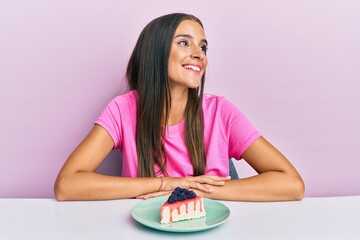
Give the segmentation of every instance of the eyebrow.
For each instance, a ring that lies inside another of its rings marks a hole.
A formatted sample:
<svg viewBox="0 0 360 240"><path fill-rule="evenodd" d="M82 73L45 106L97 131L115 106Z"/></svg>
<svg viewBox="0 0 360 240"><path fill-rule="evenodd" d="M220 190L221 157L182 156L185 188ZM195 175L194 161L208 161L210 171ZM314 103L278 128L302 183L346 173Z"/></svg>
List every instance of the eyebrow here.
<svg viewBox="0 0 360 240"><path fill-rule="evenodd" d="M193 39L195 38L191 35L189 34L177 34L179 35L175 36L175 38L181 37ZM200 43L201 42L207 43L205 44L208 45L208 43L206 39L201 39Z"/></svg>

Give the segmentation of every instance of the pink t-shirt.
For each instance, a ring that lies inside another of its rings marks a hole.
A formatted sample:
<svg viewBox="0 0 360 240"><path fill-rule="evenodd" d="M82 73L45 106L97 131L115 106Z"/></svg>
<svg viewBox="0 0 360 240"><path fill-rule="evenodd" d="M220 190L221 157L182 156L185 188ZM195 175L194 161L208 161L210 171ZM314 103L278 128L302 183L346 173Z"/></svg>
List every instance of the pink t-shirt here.
<svg viewBox="0 0 360 240"><path fill-rule="evenodd" d="M205 174L221 176L229 176L229 158L241 159L245 150L261 135L238 109L223 97L210 95L204 95L203 100L204 130L204 140L206 156L206 165ZM115 97L107 106L103 111L95 123L103 127L109 134L114 142L114 149L120 149L123 161L122 168L122 177L137 177L137 172L136 131L137 91L131 91L125 94ZM184 120L176 125L167 127L164 145L167 160L166 169L168 175L174 177L189 176L193 176L193 168L185 143L184 133L185 129ZM162 175L156 165L155 170L158 176Z"/></svg>

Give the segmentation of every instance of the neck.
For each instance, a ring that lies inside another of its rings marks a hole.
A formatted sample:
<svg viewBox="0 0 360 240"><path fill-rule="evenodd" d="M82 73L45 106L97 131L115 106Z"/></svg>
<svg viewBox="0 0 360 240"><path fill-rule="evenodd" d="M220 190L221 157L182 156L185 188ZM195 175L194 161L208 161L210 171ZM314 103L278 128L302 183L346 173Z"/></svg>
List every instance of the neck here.
<svg viewBox="0 0 360 240"><path fill-rule="evenodd" d="M169 118L167 124L169 126L175 125L177 124L185 118L185 111L188 98L188 90L187 88L181 91L171 91L171 105L169 114Z"/></svg>

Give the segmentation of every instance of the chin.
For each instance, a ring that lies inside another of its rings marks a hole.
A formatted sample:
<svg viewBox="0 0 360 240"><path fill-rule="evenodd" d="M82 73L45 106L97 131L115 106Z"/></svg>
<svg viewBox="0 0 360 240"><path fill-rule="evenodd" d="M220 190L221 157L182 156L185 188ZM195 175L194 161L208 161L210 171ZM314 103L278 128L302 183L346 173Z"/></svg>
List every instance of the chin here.
<svg viewBox="0 0 360 240"><path fill-rule="evenodd" d="M189 82L188 87L189 88L193 89L201 87L200 86L201 80L191 80L193 81Z"/></svg>

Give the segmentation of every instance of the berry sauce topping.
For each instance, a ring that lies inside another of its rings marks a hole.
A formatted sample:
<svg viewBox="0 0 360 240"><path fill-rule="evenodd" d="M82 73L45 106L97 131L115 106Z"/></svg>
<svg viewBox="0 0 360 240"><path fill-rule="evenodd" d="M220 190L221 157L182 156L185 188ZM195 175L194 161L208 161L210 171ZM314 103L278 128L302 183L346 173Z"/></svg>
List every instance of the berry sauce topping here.
<svg viewBox="0 0 360 240"><path fill-rule="evenodd" d="M188 199L194 198L196 197L196 193L192 191L185 188L183 188L177 187L172 193L169 197L168 199L168 203L173 203L178 201L182 201Z"/></svg>

